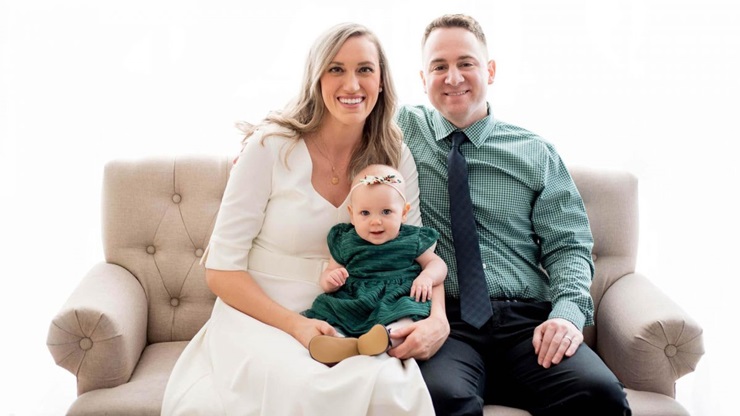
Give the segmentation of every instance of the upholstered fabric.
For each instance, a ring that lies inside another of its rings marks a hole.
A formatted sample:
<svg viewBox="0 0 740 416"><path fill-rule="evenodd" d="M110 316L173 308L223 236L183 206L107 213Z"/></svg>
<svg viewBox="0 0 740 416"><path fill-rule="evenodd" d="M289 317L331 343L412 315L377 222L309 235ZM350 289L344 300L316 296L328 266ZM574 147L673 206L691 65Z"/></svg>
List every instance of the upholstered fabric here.
<svg viewBox="0 0 740 416"><path fill-rule="evenodd" d="M143 416L147 415L158 416L165 388L170 372L187 344L186 340L175 342L163 342L152 344L145 348L135 371L128 382L113 388L104 388L90 391L79 396L67 412L72 415L98 416L104 414L110 416Z"/></svg>
<svg viewBox="0 0 740 416"><path fill-rule="evenodd" d="M626 172L617 172L583 168L571 169L571 174L585 204L594 240L592 252L595 268L595 273L591 289L595 310L595 319L597 319L601 299L608 288L620 277L635 271L638 241L638 185L636 177ZM597 325L584 328L585 342L594 349Z"/></svg>
<svg viewBox="0 0 740 416"><path fill-rule="evenodd" d="M205 283L204 268L199 265L213 227L228 176L230 165L227 157L217 161L201 158L182 158L169 160L117 161L109 163L106 168L103 197L103 238L106 261L125 268L138 278L148 298L147 343L189 340L207 320L215 298Z"/></svg>
<svg viewBox="0 0 740 416"><path fill-rule="evenodd" d="M210 236L231 165L229 157L188 156L175 158L154 158L110 162L106 165L103 186L102 219L105 260L90 270L50 324L47 343L55 362L76 375L79 397L68 411L73 415L112 414L159 414L164 388L174 363L187 342L208 319L215 299L207 287L200 261ZM585 329L586 341L603 359L625 385L634 415L685 415L685 410L675 399L675 380L695 368L703 352L701 327L644 276L635 273L638 237L638 181L630 173L574 167L571 172L585 203L594 237L594 256L596 271L591 291L596 309L596 325ZM528 415L525 411L497 406L486 406L485 415L507 416Z"/></svg>

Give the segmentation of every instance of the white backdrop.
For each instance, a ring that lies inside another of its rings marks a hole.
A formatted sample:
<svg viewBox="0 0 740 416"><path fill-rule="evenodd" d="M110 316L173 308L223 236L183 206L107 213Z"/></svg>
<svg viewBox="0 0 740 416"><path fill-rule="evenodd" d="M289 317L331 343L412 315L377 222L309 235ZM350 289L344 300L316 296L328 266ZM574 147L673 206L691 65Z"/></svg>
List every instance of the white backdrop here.
<svg viewBox="0 0 740 416"><path fill-rule="evenodd" d="M464 12L475 16L487 31L491 53L499 71L488 95L497 117L533 130L554 143L568 164L631 170L641 181L641 242L638 267L704 325L707 353L694 373L678 382L678 399L695 415L730 415L740 370L732 346L739 286L734 244L738 233L736 184L739 178L735 152L740 131L737 125L740 90L740 4L732 0L530 1L279 1L261 2L209 0L156 1L44 0L0 0L0 228L2 352L0 359L0 415L54 415L63 413L76 394L73 376L55 365L44 345L48 323L89 267L102 259L98 211L103 163L115 158L188 153L235 154L240 138L233 124L241 120L258 121L268 110L279 108L297 92L307 48L318 33L340 21L355 21L373 28L384 43L404 103L427 103L418 77L420 36L428 20L447 12Z"/></svg>

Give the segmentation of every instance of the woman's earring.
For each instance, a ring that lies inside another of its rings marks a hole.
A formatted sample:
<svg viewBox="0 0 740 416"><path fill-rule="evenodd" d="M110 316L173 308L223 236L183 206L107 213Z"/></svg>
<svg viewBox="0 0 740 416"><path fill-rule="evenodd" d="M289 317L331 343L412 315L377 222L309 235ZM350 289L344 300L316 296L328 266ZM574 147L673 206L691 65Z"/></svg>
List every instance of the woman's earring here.
<svg viewBox="0 0 740 416"><path fill-rule="evenodd" d="M381 86L379 89L379 92L382 92L383 90L383 89Z"/></svg>

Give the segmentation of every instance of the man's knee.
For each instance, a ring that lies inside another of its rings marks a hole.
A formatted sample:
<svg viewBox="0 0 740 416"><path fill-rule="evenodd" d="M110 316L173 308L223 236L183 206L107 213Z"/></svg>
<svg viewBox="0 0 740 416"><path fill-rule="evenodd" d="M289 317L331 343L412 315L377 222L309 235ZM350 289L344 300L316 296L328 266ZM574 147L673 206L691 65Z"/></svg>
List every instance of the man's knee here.
<svg viewBox="0 0 740 416"><path fill-rule="evenodd" d="M631 415L631 411L629 407L623 385L615 379L613 380L603 380L599 383L591 384L590 389L591 401L593 410L598 410L597 414L592 412L590 414L629 416Z"/></svg>
<svg viewBox="0 0 740 416"><path fill-rule="evenodd" d="M482 415L483 409L483 395L485 379L485 369L481 358L471 347L460 341L448 338L445 344L436 355L427 361L419 362L420 368L433 402L436 414L441 415Z"/></svg>
<svg viewBox="0 0 740 416"><path fill-rule="evenodd" d="M586 377L581 379L579 388L572 390L573 394L568 399L562 403L561 410L566 410L569 414L580 415L630 416L631 412L623 386L615 377L590 378ZM553 414L562 414L559 409Z"/></svg>
<svg viewBox="0 0 740 416"><path fill-rule="evenodd" d="M483 409L483 400L476 390L461 384L450 383L449 379L429 378L425 377L425 381L429 390L435 410L436 414L441 415L482 415Z"/></svg>

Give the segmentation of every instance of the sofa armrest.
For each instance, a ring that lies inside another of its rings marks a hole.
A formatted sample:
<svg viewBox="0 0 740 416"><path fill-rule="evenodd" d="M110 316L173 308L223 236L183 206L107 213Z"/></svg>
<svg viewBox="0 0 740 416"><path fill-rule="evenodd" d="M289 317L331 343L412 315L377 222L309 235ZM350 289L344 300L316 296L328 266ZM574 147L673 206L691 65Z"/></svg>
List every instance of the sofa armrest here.
<svg viewBox="0 0 740 416"><path fill-rule="evenodd" d="M58 314L52 319L47 336L47 345L56 363L77 376L77 395L96 389L115 387L128 381L146 344L147 324L147 302L144 290L135 276L122 267L107 263L100 263L91 269L70 296Z"/></svg>
<svg viewBox="0 0 740 416"><path fill-rule="evenodd" d="M694 370L704 351L703 345L702 328L675 303L645 277L639 274L629 274L618 280L605 292L597 313L597 351L608 366L625 386L632 389L659 393L675 398L675 383L678 378Z"/></svg>

